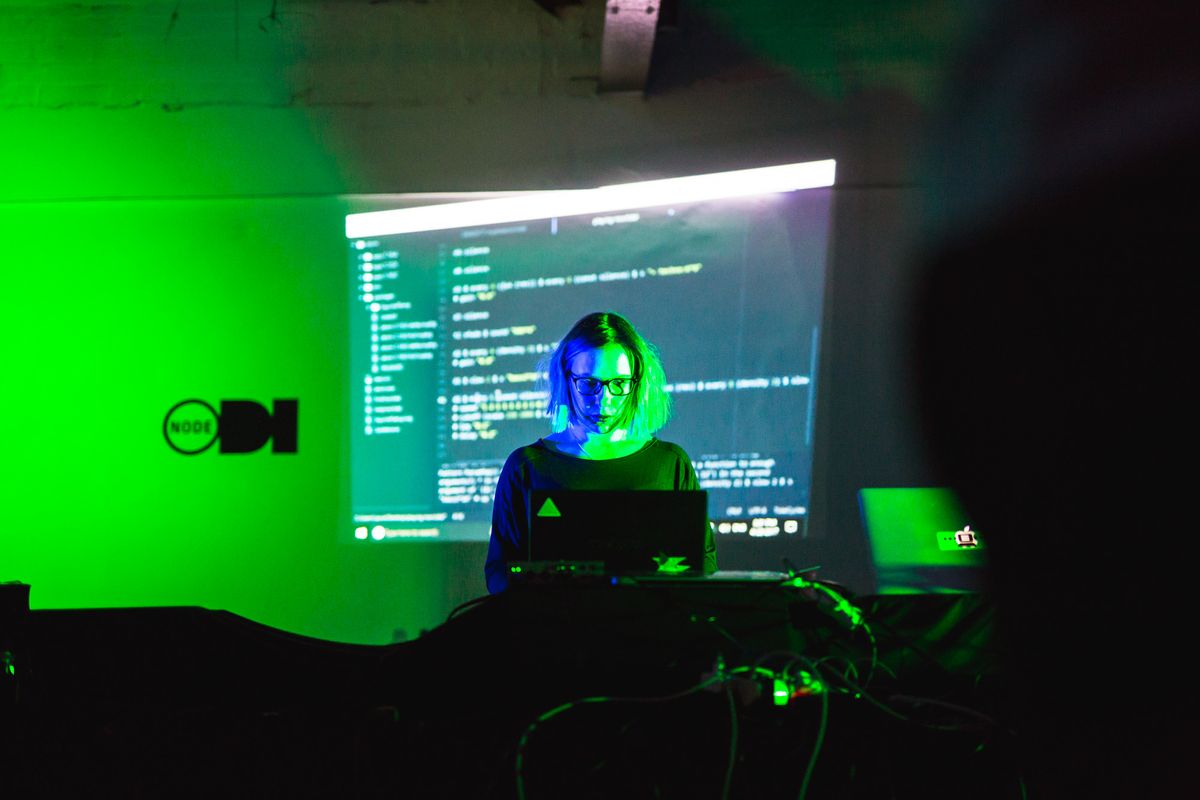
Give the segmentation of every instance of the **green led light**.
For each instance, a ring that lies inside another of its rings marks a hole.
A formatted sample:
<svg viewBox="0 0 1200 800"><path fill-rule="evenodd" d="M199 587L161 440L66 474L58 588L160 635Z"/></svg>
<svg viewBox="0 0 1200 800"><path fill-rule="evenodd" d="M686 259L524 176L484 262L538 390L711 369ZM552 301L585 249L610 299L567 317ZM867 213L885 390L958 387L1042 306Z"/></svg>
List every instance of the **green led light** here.
<svg viewBox="0 0 1200 800"><path fill-rule="evenodd" d="M823 693L825 688L821 681L811 673L807 671L802 670L797 674L801 685L797 693L807 695L814 695Z"/></svg>
<svg viewBox="0 0 1200 800"><path fill-rule="evenodd" d="M786 681L780 678L775 678L773 684L773 697L774 705L779 706L786 706L790 698L790 689Z"/></svg>

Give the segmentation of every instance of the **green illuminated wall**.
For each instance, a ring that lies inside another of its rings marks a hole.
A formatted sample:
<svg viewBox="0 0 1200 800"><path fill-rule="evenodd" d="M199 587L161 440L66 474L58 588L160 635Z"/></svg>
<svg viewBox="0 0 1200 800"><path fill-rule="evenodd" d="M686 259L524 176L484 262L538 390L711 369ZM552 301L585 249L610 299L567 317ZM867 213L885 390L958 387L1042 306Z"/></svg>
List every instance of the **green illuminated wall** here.
<svg viewBox="0 0 1200 800"><path fill-rule="evenodd" d="M0 401L5 427L6 482L0 514L0 578L28 581L36 608L193 604L228 610L289 630L342 639L388 641L395 627L431 627L442 618L457 549L415 546L365 554L335 542L346 484L342 459L345 395L346 308L341 203L331 199L138 201L9 204L0 227L6 389ZM216 405L222 399L300 399L299 453L292 455L270 453L180 455L166 445L161 428L165 413L177 401L197 397ZM483 587L473 573L449 594L465 600Z"/></svg>

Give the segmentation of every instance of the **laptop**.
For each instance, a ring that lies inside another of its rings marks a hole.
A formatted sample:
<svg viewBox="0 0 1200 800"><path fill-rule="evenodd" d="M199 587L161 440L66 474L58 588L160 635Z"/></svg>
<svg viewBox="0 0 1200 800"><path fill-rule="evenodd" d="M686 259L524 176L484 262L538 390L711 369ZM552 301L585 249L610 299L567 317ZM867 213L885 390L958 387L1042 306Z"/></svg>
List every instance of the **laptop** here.
<svg viewBox="0 0 1200 800"><path fill-rule="evenodd" d="M703 576L705 542L708 529L707 491L620 490L613 491L535 490L530 493L529 515L529 563L563 563L581 566L577 573L598 572L609 575L650 576Z"/></svg>
<svg viewBox="0 0 1200 800"><path fill-rule="evenodd" d="M976 530L954 492L945 488L863 488L858 493L861 516L874 563L877 594L913 594L979 592L985 590L985 572L987 552L986 533Z"/></svg>

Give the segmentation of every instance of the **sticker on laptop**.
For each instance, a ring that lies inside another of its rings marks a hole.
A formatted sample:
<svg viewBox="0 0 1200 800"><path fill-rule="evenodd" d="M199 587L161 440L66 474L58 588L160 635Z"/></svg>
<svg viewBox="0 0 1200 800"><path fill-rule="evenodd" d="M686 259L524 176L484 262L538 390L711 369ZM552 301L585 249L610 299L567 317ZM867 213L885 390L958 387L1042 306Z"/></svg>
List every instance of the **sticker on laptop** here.
<svg viewBox="0 0 1200 800"><path fill-rule="evenodd" d="M657 566L657 572L667 574L679 574L690 570L690 566L684 563L687 557L680 557L670 556L661 553L657 556L652 558Z"/></svg>
<svg viewBox="0 0 1200 800"><path fill-rule="evenodd" d="M962 529L955 531L940 531L936 533L939 549L944 550L976 550L984 548L984 544L978 532L972 529L970 525L966 525Z"/></svg>

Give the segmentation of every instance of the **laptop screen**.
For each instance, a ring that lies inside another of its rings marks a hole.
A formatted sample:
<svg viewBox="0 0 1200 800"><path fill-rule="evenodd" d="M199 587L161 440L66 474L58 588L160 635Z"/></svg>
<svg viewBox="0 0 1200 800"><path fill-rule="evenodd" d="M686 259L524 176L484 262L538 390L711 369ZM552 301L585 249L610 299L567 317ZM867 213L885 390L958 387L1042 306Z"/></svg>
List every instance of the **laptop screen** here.
<svg viewBox="0 0 1200 800"><path fill-rule="evenodd" d="M707 493L703 491L652 491L644 490L600 491L534 490L530 496L529 561L541 562L603 563L606 573L637 575L703 575L705 538L708 529Z"/></svg>
<svg viewBox="0 0 1200 800"><path fill-rule="evenodd" d="M859 490L859 500L864 528L870 545L877 583L876 592L882 594L966 592L984 590L986 558L986 536L975 529L954 492L944 488L867 488Z"/></svg>

